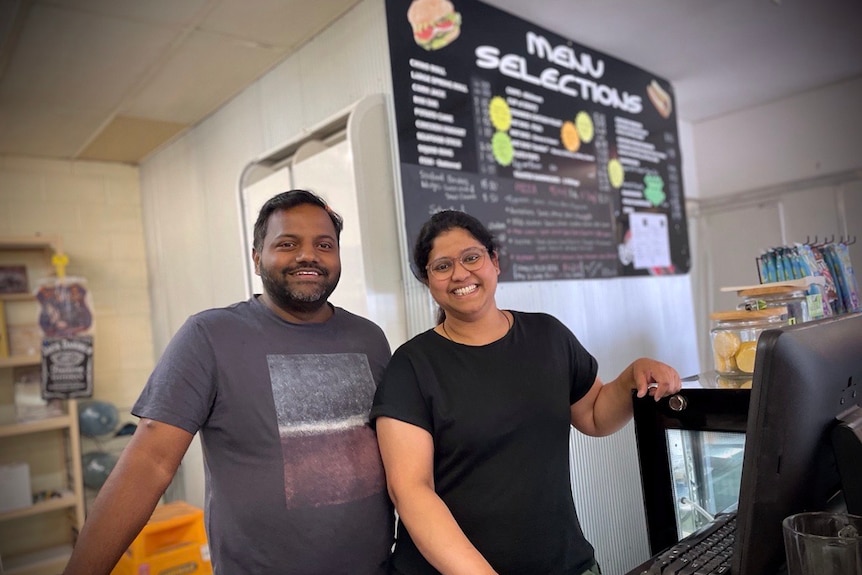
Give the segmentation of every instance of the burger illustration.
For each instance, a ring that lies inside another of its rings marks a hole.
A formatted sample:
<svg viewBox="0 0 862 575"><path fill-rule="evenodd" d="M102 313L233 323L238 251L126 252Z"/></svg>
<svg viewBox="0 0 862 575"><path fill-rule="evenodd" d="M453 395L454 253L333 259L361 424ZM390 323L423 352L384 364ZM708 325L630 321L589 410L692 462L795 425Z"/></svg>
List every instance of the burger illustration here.
<svg viewBox="0 0 862 575"><path fill-rule="evenodd" d="M414 0L407 11L407 18L413 28L414 40L418 45L427 50L437 50L447 45L456 39L460 34L461 14L454 11L454 6L450 0Z"/></svg>

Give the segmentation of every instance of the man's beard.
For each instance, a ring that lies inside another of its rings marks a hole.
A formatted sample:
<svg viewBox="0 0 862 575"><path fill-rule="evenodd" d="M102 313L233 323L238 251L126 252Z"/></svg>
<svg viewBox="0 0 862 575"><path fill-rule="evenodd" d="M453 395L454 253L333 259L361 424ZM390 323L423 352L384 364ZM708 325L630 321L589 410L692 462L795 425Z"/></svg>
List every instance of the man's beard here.
<svg viewBox="0 0 862 575"><path fill-rule="evenodd" d="M340 278L340 272L332 278L328 269L315 265L306 265L288 269L283 269L278 273L273 273L262 265L259 269L262 283L264 290L278 307L290 311L297 311L305 313L317 311L326 304L329 297L335 289ZM323 283L315 285L304 284L291 290L289 277L292 272L300 269L313 269L319 272L324 279Z"/></svg>

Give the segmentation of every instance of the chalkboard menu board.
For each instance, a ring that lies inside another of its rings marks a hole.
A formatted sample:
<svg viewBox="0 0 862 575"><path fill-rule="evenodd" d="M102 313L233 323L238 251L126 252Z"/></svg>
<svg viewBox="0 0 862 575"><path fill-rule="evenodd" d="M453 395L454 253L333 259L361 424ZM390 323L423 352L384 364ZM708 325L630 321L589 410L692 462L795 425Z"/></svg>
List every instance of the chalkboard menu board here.
<svg viewBox="0 0 862 575"><path fill-rule="evenodd" d="M406 233L410 246L429 215L443 209L459 209L479 217L501 242L502 281L552 280L687 273L690 263L673 92L667 80L554 34L476 0L386 0L386 7Z"/></svg>

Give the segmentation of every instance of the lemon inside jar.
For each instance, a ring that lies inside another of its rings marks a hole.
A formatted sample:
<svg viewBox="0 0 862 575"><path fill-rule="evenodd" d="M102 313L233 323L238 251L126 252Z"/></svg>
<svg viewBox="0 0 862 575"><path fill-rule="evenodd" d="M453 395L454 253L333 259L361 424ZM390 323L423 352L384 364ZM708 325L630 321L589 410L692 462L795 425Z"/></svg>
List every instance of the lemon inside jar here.
<svg viewBox="0 0 862 575"><path fill-rule="evenodd" d="M756 355L756 341L751 342L746 342L740 345L740 347L735 357L738 369L744 373L751 374L754 372L755 359Z"/></svg>
<svg viewBox="0 0 862 575"><path fill-rule="evenodd" d="M787 323L786 308L771 308L760 310L737 310L712 313L710 317L713 325L710 332L715 368L720 376L741 379L751 377L755 365L757 341L760 334L763 330L782 326Z"/></svg>

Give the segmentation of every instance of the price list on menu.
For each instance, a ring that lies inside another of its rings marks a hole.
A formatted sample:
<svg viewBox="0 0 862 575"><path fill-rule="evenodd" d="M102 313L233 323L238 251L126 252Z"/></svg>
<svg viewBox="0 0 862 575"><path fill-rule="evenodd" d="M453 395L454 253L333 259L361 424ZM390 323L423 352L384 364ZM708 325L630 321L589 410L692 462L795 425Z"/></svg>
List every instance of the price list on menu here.
<svg viewBox="0 0 862 575"><path fill-rule="evenodd" d="M562 38L476 0L425 3L430 0L386 0L393 83L393 93L406 234L411 245L422 224L436 211L458 208L477 217L496 235L501 247L501 281L512 281L603 278L631 275L687 273L690 264L672 89L667 82L645 71Z"/></svg>

